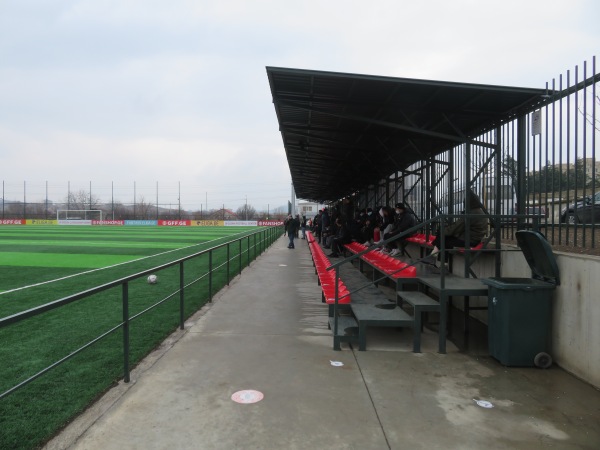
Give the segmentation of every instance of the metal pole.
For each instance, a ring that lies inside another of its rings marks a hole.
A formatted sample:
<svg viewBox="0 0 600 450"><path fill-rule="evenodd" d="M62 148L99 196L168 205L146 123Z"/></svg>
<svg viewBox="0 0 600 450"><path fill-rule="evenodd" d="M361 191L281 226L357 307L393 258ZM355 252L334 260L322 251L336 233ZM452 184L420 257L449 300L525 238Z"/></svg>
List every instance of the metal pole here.
<svg viewBox="0 0 600 450"><path fill-rule="evenodd" d="M212 250L210 250L209 253L209 302L212 302Z"/></svg>
<svg viewBox="0 0 600 450"><path fill-rule="evenodd" d="M111 204L112 216L112 220L115 220L114 209L114 181L111 181Z"/></svg>
<svg viewBox="0 0 600 450"><path fill-rule="evenodd" d="M227 246L227 285L229 285L230 277L230 244L228 241Z"/></svg>
<svg viewBox="0 0 600 450"><path fill-rule="evenodd" d="M184 328L184 263L182 260L179 265L180 273L180 288L179 286L180 292L180 329L183 330Z"/></svg>
<svg viewBox="0 0 600 450"><path fill-rule="evenodd" d="M238 242L239 242L239 273L241 276L242 268L242 238L240 238Z"/></svg>
<svg viewBox="0 0 600 450"><path fill-rule="evenodd" d="M124 382L128 383L130 381L129 362L129 324L128 301L128 282L125 282L122 286L122 297L123 331L123 353L124 375Z"/></svg>

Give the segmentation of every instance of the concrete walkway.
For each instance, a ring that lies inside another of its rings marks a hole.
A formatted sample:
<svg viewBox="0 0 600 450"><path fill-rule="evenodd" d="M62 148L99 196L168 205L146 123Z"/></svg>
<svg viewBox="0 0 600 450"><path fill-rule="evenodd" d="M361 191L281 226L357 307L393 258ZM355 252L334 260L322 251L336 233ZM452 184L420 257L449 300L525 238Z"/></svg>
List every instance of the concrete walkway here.
<svg viewBox="0 0 600 450"><path fill-rule="evenodd" d="M148 357L132 374L132 383L118 385L45 447L49 449L403 449L535 449L549 447L564 449L600 449L600 392L559 369L505 368L488 356L463 354L450 344L448 355L437 354L437 335L426 331L421 354L413 354L411 331L388 329L370 331L366 353L344 347L339 353L332 350L333 341L327 326L327 307L322 304L306 241L298 240L295 251L287 249L287 238L281 238L211 303L187 323L186 330L174 334L159 350ZM231 395L240 390L258 390L265 398L251 405L232 402ZM488 400L494 408L480 407L474 400ZM332 366L331 361L342 362L343 366Z"/></svg>

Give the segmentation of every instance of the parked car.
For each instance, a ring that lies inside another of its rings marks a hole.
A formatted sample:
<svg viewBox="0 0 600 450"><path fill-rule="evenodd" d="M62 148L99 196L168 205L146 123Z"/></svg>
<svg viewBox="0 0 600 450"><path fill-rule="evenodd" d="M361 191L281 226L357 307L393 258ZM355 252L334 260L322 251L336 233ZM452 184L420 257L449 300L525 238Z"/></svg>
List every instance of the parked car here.
<svg viewBox="0 0 600 450"><path fill-rule="evenodd" d="M591 196L587 196L582 200L570 205L562 210L560 218L561 222L574 224L581 223L589 224L590 223L600 224L600 191Z"/></svg>
<svg viewBox="0 0 600 450"><path fill-rule="evenodd" d="M536 205L526 206L524 211L521 212L517 204L516 203L514 208L515 214L525 214L529 216L534 216L523 219L526 223L531 223L537 220L538 223L545 219L547 219L549 215L548 207ZM516 219L513 220L516 221Z"/></svg>

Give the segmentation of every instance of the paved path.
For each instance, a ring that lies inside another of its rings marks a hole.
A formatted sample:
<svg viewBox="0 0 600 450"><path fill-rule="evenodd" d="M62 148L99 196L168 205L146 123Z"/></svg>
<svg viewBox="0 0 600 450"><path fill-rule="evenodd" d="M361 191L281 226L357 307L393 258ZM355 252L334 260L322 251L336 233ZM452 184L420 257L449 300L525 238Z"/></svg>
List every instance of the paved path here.
<svg viewBox="0 0 600 450"><path fill-rule="evenodd" d="M549 447L564 449L600 449L600 392L555 367L549 370L505 368L488 356L460 354L451 344L446 355L437 354L437 335L426 331L421 354L411 353L412 337L409 330L384 329L370 333L366 353L345 347L339 352L332 351L332 338L327 328L327 307L320 302L320 293L305 241L299 240L294 251L287 249L287 238L281 238L194 318L133 372L131 384L120 384L46 446L50 449L363 449L533 449ZM263 400L253 404L239 404L230 399L239 390L257 390L264 394ZM486 410L473 400L490 401L494 407ZM331 361L344 363L341 367L332 366Z"/></svg>

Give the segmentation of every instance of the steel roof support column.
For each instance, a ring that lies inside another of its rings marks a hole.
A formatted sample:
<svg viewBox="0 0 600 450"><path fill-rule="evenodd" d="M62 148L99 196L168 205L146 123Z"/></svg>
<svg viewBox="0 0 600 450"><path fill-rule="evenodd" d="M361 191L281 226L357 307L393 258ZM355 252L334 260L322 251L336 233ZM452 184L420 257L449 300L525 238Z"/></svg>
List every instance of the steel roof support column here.
<svg viewBox="0 0 600 450"><path fill-rule="evenodd" d="M501 207L502 201L500 189L502 189L501 182L503 174L501 174L502 154L502 141L501 126L495 129L495 140L497 147L495 155L495 166L496 170L495 177L496 181L495 198L495 208L496 214L504 212ZM494 231L495 237L495 277L501 277L501 255L500 251L501 247L501 227L502 219L496 215L496 218Z"/></svg>
<svg viewBox="0 0 600 450"><path fill-rule="evenodd" d="M518 206L517 213L522 215L526 210L526 167L527 151L526 140L527 142L526 130L527 126L526 121L526 116L522 115L517 118L517 147L516 151L517 159L517 204ZM517 229L522 229L524 225L524 218L518 218L517 223Z"/></svg>

